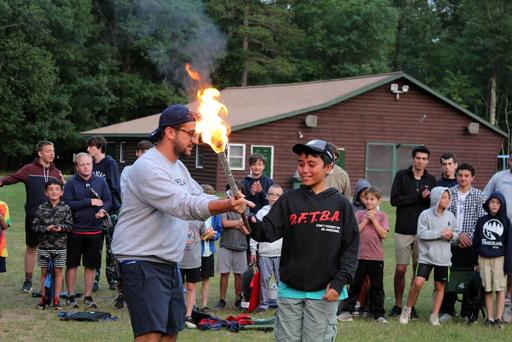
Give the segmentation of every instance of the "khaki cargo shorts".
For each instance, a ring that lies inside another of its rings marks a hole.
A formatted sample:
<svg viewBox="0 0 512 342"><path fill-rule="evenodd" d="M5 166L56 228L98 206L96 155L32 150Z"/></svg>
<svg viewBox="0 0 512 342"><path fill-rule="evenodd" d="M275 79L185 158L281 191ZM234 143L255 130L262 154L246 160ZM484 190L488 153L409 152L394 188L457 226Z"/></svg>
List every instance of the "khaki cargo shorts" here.
<svg viewBox="0 0 512 342"><path fill-rule="evenodd" d="M418 260L418 253L419 255L417 236L415 235L407 235L395 233L395 249L396 265L408 265L412 255L413 264L416 264Z"/></svg>
<svg viewBox="0 0 512 342"><path fill-rule="evenodd" d="M507 279L504 273L504 257L488 258L478 256L478 262L480 275L485 292L500 291L505 291L507 283Z"/></svg>

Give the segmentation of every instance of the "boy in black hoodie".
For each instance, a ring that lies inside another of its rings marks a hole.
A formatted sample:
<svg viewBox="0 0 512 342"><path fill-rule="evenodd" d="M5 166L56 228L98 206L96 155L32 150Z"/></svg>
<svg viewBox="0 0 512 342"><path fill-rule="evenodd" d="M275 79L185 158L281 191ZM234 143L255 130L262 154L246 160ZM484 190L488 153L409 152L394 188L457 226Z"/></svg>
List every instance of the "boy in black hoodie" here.
<svg viewBox="0 0 512 342"><path fill-rule="evenodd" d="M351 206L347 199L333 188L328 188L325 179L333 167L334 155L331 147L327 142L320 140L313 140L305 144L297 144L292 149L298 156L298 172L302 181L302 187L284 193L261 222L253 218L251 237L256 241L271 242L283 238L282 252L280 263L280 281L278 285L278 312L275 331L276 341L324 340L333 341L336 335L336 313L339 300L347 297L345 288L352 280L357 266L359 243L358 226Z"/></svg>
<svg viewBox="0 0 512 342"><path fill-rule="evenodd" d="M485 324L497 326L499 328L503 328L503 316L505 300L505 292L507 283L506 274L511 274L512 248L512 234L511 223L507 216L505 197L499 192L494 192L483 205L488 214L482 217L477 221L474 232L473 243L475 251L478 256L477 266L475 268L479 269L482 282L485 292L485 305L488 317ZM496 319L494 320L493 296L492 296L494 290L496 293Z"/></svg>

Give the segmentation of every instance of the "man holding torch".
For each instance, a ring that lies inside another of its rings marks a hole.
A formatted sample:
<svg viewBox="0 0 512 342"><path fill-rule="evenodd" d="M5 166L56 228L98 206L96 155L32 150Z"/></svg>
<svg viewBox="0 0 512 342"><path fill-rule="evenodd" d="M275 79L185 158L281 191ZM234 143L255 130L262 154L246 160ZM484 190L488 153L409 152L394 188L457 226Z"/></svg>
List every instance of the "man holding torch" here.
<svg viewBox="0 0 512 342"><path fill-rule="evenodd" d="M196 191L195 182L184 165L179 159L182 156L190 156L194 145L199 141L196 131L196 115L183 105L171 105L160 114L159 126L149 137L157 141L156 146L140 157L130 170L123 199L123 204L112 242L112 250L120 264L123 291L128 305L135 341L176 341L178 331L184 329L185 313L185 305L182 286L177 266L183 256L187 234L188 220L204 220L213 215L225 212L244 212L246 201L242 198L219 199Z"/></svg>

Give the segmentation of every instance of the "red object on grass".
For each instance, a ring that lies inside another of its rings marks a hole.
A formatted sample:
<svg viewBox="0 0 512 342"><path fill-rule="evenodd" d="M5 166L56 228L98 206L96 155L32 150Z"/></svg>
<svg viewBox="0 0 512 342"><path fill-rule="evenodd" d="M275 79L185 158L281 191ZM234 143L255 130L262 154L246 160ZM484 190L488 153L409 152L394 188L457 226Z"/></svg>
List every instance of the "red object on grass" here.
<svg viewBox="0 0 512 342"><path fill-rule="evenodd" d="M250 284L251 288L251 292L248 311L249 313L253 311L257 308L259 304L260 292L260 274L259 269L254 275L252 279Z"/></svg>

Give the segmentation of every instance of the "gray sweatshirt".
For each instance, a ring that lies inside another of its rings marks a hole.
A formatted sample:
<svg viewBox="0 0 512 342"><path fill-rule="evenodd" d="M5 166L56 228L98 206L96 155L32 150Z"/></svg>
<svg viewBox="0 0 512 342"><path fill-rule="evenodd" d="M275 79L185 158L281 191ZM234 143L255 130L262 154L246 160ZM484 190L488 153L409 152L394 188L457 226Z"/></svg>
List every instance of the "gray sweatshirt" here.
<svg viewBox="0 0 512 342"><path fill-rule="evenodd" d="M483 191L489 196L494 192L498 191L502 193L506 200L509 201L512 197L512 170L508 169L495 173L485 187ZM507 214L508 218L512 221L512 205L507 201Z"/></svg>
<svg viewBox="0 0 512 342"><path fill-rule="evenodd" d="M195 269L201 267L201 237L204 233L205 227L205 221L190 221L188 226L186 242L185 249L182 261L178 264L181 269Z"/></svg>
<svg viewBox="0 0 512 342"><path fill-rule="evenodd" d="M451 243L441 237L442 230L446 228L453 231L453 235L452 240L458 240L459 230L456 226L456 219L452 212L445 209L442 214L436 213L444 190L449 192L449 188L441 187L435 187L431 192L430 196L431 207L421 213L418 219L418 228L417 232L419 252L418 262L429 265L444 266L451 266Z"/></svg>
<svg viewBox="0 0 512 342"><path fill-rule="evenodd" d="M140 157L130 170L127 178L119 220L114 231L112 243L112 251L119 260L138 259L162 262L181 262L185 248L188 229L188 220L204 220L211 215L208 209L208 203L216 197L204 194L198 184L192 178L182 161L171 162L154 147Z"/></svg>

